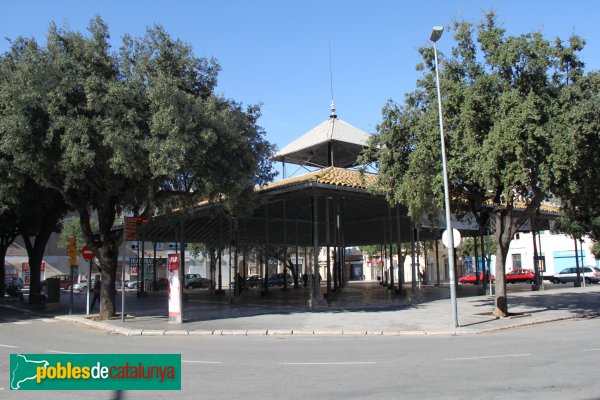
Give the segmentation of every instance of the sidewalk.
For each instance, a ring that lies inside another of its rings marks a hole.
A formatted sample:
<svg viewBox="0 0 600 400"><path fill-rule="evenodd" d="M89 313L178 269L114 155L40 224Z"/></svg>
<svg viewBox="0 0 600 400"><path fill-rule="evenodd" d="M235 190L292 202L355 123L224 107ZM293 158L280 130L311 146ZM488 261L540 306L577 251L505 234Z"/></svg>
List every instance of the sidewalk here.
<svg viewBox="0 0 600 400"><path fill-rule="evenodd" d="M306 310L306 289L289 289L285 293L278 289L270 289L268 297L261 297L258 291L245 292L242 297L233 299L227 295L215 296L204 290L191 293L183 308L184 324L168 323L166 292L155 293L145 298L127 296L125 323L119 318L98 322L85 317L85 296L80 295L72 316L66 315L64 307L55 318L124 335L359 335L479 334L567 319L595 316L600 312L600 284L582 288L548 285L545 291L531 292L527 286L513 292L513 285L509 286L508 298L510 317L497 319L492 315L495 298L483 295L463 297L478 292L476 287L459 287L458 310L459 328L452 327L450 300L447 287L424 287L415 298L411 298L408 286L408 296L400 296L375 283L350 284L339 293L330 295L327 307L314 311ZM117 312L121 310L119 301Z"/></svg>

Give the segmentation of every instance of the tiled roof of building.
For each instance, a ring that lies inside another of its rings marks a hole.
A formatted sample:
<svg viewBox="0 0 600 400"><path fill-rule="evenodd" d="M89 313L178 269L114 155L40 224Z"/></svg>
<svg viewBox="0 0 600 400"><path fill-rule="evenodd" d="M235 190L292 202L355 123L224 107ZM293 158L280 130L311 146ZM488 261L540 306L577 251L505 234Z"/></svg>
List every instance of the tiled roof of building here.
<svg viewBox="0 0 600 400"><path fill-rule="evenodd" d="M367 190L373 186L377 180L377 175L370 173L363 173L359 171L333 167L329 167L324 169L308 173L300 176L284 179L268 184L257 189L259 192L273 189L298 185L314 182L315 183L326 184L344 187L358 188Z"/></svg>

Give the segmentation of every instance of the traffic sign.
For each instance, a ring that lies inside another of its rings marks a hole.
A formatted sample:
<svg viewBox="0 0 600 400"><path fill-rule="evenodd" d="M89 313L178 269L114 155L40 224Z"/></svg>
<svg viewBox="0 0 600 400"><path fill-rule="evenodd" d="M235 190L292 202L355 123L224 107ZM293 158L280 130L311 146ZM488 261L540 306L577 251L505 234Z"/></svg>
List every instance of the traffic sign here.
<svg viewBox="0 0 600 400"><path fill-rule="evenodd" d="M453 235L453 242L454 248L458 247L461 241L461 236L460 232L456 229L452 229ZM448 232L448 230L445 230L442 235L442 240L443 244L447 247L449 247L449 243L450 239Z"/></svg>
<svg viewBox="0 0 600 400"><path fill-rule="evenodd" d="M86 245L84 245L81 251L82 257L86 260L90 261L91 260L94 258L94 254L92 250Z"/></svg>
<svg viewBox="0 0 600 400"><path fill-rule="evenodd" d="M124 230L125 228L125 241L133 241L137 240L137 226L148 222L148 217L144 216L138 216L134 217L125 217Z"/></svg>
<svg viewBox="0 0 600 400"><path fill-rule="evenodd" d="M68 254L69 258L69 261L70 265L76 265L77 263L76 247L77 247L76 241L75 237L72 236L68 238L67 256Z"/></svg>

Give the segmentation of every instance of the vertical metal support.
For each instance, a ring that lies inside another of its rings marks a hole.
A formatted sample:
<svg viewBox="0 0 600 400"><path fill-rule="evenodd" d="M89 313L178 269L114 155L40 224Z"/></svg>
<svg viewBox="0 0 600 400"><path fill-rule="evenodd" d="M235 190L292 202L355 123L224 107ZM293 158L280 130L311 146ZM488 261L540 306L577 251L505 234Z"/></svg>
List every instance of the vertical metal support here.
<svg viewBox="0 0 600 400"><path fill-rule="evenodd" d="M139 263L141 259L141 267L137 268L141 268L141 291L142 295L145 295L146 290L145 283L145 240L143 236L142 235L141 246L141 256L142 257L138 258L138 263ZM124 281L122 281L122 285L124 285ZM138 275L139 273L139 269L138 270Z"/></svg>
<svg viewBox="0 0 600 400"><path fill-rule="evenodd" d="M416 279L417 279L415 257L415 229L413 226L411 229L411 282L412 280L411 285L412 296L416 295L417 288L417 284Z"/></svg>
<svg viewBox="0 0 600 400"><path fill-rule="evenodd" d="M319 266L318 259L319 247L318 224L318 197L314 194L311 199L312 200L313 218L312 231L313 229L313 264L312 273L310 278L311 286L311 296L309 304L309 308L312 309L317 306L317 303L320 296L320 284L318 266Z"/></svg>
<svg viewBox="0 0 600 400"><path fill-rule="evenodd" d="M218 248L218 293L222 293L222 254L224 249L220 246Z"/></svg>
<svg viewBox="0 0 600 400"><path fill-rule="evenodd" d="M532 290L535 291L539 290L540 272L538 266L538 250L536 240L536 232L533 217L530 217L530 221L531 229L533 244L533 260L534 274L535 274L534 278L534 282L532 286ZM513 267L514 270L514 264Z"/></svg>
<svg viewBox="0 0 600 400"><path fill-rule="evenodd" d="M284 250L283 275L283 290L286 291L288 287L287 272L288 251L287 242L287 232L286 209L286 202L287 201L283 200L283 232Z"/></svg>
<svg viewBox="0 0 600 400"><path fill-rule="evenodd" d="M86 295L86 315L90 316L89 315L90 309L90 291L92 290L91 285L92 280L91 279L92 274L91 273L93 261L93 258L89 260L88 279L87 278L88 286L89 286Z"/></svg>
<svg viewBox="0 0 600 400"><path fill-rule="evenodd" d="M268 200L265 205L265 243L264 260L265 264L264 277L264 286L263 295L266 295L268 292L268 283L269 273L268 269L269 265L269 205Z"/></svg>
<svg viewBox="0 0 600 400"><path fill-rule="evenodd" d="M285 157L282 162L282 175L283 179L286 179L287 175L286 177L286 168Z"/></svg>
<svg viewBox="0 0 600 400"><path fill-rule="evenodd" d="M583 239L580 238L579 241L580 247L580 251L579 253L581 257L581 263L583 275L583 284L584 288L586 286L585 277L585 264L584 259L585 257L583 247ZM538 236L539 238L539 233ZM541 248L540 251L541 253Z"/></svg>
<svg viewBox="0 0 600 400"><path fill-rule="evenodd" d="M574 283L574 287L580 287L581 285L581 276L579 259L578 252L578 247L577 240L574 236L575 253L576 263L576 269L577 273L576 275L576 279Z"/></svg>
<svg viewBox="0 0 600 400"><path fill-rule="evenodd" d="M403 294L404 276L404 263L402 259L402 250L401 243L402 245L401 236L400 213L400 208L398 205L396 208L397 213L396 214L396 219L397 241L397 247L398 269L398 287L399 293Z"/></svg>
<svg viewBox="0 0 600 400"><path fill-rule="evenodd" d="M299 288L299 277L298 275L302 273L302 272L301 268L299 271L298 267L299 255L298 256L299 250L298 228L298 221L296 218L295 223L295 235L296 239L295 248L295 282L294 281L295 288Z"/></svg>
<svg viewBox="0 0 600 400"><path fill-rule="evenodd" d="M387 267L384 267L384 274L385 278L384 285L387 289L389 282L389 270L390 270L388 262L388 257L386 240L384 240L382 246L382 258L383 264L381 264L385 266L388 263ZM385 234L385 229L384 232ZM386 236L388 235L383 235Z"/></svg>
<svg viewBox="0 0 600 400"><path fill-rule="evenodd" d="M476 235L473 239L474 245L474 270L476 279L476 283L478 286L479 282L479 277L478 256L478 250L477 237ZM485 274L482 274L482 283L486 284L485 283Z"/></svg>
<svg viewBox="0 0 600 400"><path fill-rule="evenodd" d="M325 198L325 224L326 246L326 254L327 252L326 261L326 270L327 292L328 297L331 292L331 270L330 247L330 213L329 198L327 195Z"/></svg>
<svg viewBox="0 0 600 400"><path fill-rule="evenodd" d="M222 228L222 220L220 216L219 217L219 233L218 256L218 286L217 293L222 293L222 254L224 249L223 245Z"/></svg>
<svg viewBox="0 0 600 400"><path fill-rule="evenodd" d="M234 219L234 230L233 234L234 236L234 247L235 245L234 252L234 296L239 298L240 294L241 285L240 278L238 258L238 249L239 245L238 240L239 240L238 236L238 232L237 219Z"/></svg>
<svg viewBox="0 0 600 400"><path fill-rule="evenodd" d="M545 257L541 254L543 253L541 243L541 236L538 231L538 253L542 262L542 264L545 270ZM543 272L544 271L540 270L540 289L542 290L544 289L543 276ZM535 267L539 269L539 266L535 265L537 266Z"/></svg>
<svg viewBox="0 0 600 400"><path fill-rule="evenodd" d="M184 294L183 289L185 274L185 239L184 224L182 220L180 226L181 232L180 241L180 267L178 272L179 278L179 293L181 312L177 322L182 323L184 315L183 310L183 306Z"/></svg>
<svg viewBox="0 0 600 400"><path fill-rule="evenodd" d="M436 267L436 285L437 287L441 287L440 267L439 248L439 238L438 240L439 234L439 227L437 230L435 242L435 247Z"/></svg>
<svg viewBox="0 0 600 400"><path fill-rule="evenodd" d="M126 248L125 225L125 221L124 219L123 226L123 248L122 263L121 267L122 271L121 270L122 281L124 281L125 271ZM121 322L124 323L125 315L125 292L123 287L122 286L121 295ZM101 302L100 305L99 309L101 308L102 304ZM90 280L89 285L91 285L91 281ZM88 292L89 290L91 288L88 288Z"/></svg>
<svg viewBox="0 0 600 400"><path fill-rule="evenodd" d="M449 182L447 170L446 153L444 133L441 92L439 75L438 60L438 54L436 40L440 38L433 41L434 45L434 53L436 80L438 99L438 111L440 131L441 147L442 165L444 184L445 214L446 218L446 229L448 232L448 248L449 270L450 291L452 319L454 327L459 327L458 319L456 293L455 264L455 259L454 238L452 226L450 200L450 195Z"/></svg>
<svg viewBox="0 0 600 400"><path fill-rule="evenodd" d="M341 245L340 258L340 283L341 287L345 287L347 283L346 262L345 244L344 229L344 224L345 222L343 212L343 206L344 200L342 197L340 200L340 241Z"/></svg>
<svg viewBox="0 0 600 400"><path fill-rule="evenodd" d="M427 263L427 241L423 241L423 284L426 285L428 284L428 277L429 271Z"/></svg>
<svg viewBox="0 0 600 400"><path fill-rule="evenodd" d="M340 261L339 257L340 235L339 228L340 230L340 223L339 208L338 199L334 198L335 217L334 224L334 249L333 272L333 292L337 291L340 287L339 278L339 267Z"/></svg>
<svg viewBox="0 0 600 400"><path fill-rule="evenodd" d="M395 288L394 276L393 255L393 230L392 225L391 208L388 204L388 223L389 241L389 251L390 273L390 283L388 288L394 290Z"/></svg>
<svg viewBox="0 0 600 400"><path fill-rule="evenodd" d="M74 266L70 264L70 294L69 311L69 315L72 315L73 303L74 298L73 297L74 276ZM92 286L91 285L91 281L88 281L88 286ZM88 288L88 293L91 288L89 287Z"/></svg>
<svg viewBox="0 0 600 400"><path fill-rule="evenodd" d="M487 265L487 275L486 282L489 288L489 296L493 295L493 286L491 280L491 255L489 254L490 248L489 240L490 234L489 227L488 225L487 232L487 246L484 240L483 235L481 236L482 250L482 256L485 261L485 265Z"/></svg>
<svg viewBox="0 0 600 400"><path fill-rule="evenodd" d="M228 278L229 283L228 288L231 295L232 281L232 249L231 240L228 247ZM235 291L234 289L233 292Z"/></svg>
<svg viewBox="0 0 600 400"><path fill-rule="evenodd" d="M416 256L417 260L416 264L418 283L418 287L420 291L422 287L422 275L420 255L421 252L420 247L420 232L418 228L415 229L416 237Z"/></svg>
<svg viewBox="0 0 600 400"><path fill-rule="evenodd" d="M157 261L156 257L157 247L157 242L153 242L153 285L154 291L157 291L158 290L156 286L157 276Z"/></svg>

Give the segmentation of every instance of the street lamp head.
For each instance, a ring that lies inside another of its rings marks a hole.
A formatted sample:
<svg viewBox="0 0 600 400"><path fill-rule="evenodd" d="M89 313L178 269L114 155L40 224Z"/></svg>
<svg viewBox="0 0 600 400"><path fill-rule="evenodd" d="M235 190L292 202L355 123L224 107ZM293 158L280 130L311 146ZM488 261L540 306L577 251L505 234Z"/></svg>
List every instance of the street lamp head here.
<svg viewBox="0 0 600 400"><path fill-rule="evenodd" d="M431 41L436 42L441 38L444 28L443 26L434 26L432 29L431 35L430 38Z"/></svg>

